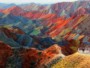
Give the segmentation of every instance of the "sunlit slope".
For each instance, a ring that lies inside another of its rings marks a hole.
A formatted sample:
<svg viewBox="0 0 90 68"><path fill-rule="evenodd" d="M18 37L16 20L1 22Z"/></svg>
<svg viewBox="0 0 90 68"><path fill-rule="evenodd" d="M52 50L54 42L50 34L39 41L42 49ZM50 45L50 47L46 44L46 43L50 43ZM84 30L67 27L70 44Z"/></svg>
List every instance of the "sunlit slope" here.
<svg viewBox="0 0 90 68"><path fill-rule="evenodd" d="M75 54L68 56L63 59L53 66L51 67L54 68L90 68L90 55L83 54L75 53Z"/></svg>

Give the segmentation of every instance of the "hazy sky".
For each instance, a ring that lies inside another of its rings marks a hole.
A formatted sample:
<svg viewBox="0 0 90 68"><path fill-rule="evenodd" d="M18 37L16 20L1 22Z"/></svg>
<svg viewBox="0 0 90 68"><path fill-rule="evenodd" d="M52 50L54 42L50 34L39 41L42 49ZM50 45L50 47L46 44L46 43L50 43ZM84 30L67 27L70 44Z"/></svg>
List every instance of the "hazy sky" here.
<svg viewBox="0 0 90 68"><path fill-rule="evenodd" d="M48 3L52 3L63 2L70 2L68 1L72 2L77 0L0 0L1 3L14 3L18 4L25 3L31 3L32 2L44 4Z"/></svg>

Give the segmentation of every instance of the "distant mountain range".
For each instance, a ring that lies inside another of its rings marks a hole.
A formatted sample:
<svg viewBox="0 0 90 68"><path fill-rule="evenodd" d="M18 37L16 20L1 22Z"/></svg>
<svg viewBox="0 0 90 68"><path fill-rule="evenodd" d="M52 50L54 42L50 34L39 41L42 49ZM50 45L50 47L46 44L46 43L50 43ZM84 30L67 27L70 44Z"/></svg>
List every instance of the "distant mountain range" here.
<svg viewBox="0 0 90 68"><path fill-rule="evenodd" d="M76 15L77 13L77 16L80 12L80 14L89 13L90 13L89 9L90 5L89 1L78 1L74 2L63 2L54 4L46 5L42 5L33 3L29 4L23 4L19 5L11 4L4 4L2 3L0 4L1 6L0 5L1 9L4 9L16 6L18 6L24 10L29 11L36 11L46 13L53 13L57 15L58 16L67 16L68 17L75 14ZM64 5L64 6L63 7L63 5Z"/></svg>
<svg viewBox="0 0 90 68"><path fill-rule="evenodd" d="M0 8L3 9L9 8L15 6L17 5L15 4L11 3L13 4L8 4L0 3Z"/></svg>

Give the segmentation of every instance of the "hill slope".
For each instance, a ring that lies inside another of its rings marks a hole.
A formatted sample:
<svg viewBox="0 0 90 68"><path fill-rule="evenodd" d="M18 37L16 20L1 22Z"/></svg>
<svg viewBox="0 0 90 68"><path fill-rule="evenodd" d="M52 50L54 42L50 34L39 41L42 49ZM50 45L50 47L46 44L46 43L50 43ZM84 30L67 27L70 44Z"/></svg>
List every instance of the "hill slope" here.
<svg viewBox="0 0 90 68"><path fill-rule="evenodd" d="M76 53L75 54L68 56L61 60L56 64L53 66L51 67L54 68L90 68L90 64L89 66L90 62L90 55L87 55Z"/></svg>

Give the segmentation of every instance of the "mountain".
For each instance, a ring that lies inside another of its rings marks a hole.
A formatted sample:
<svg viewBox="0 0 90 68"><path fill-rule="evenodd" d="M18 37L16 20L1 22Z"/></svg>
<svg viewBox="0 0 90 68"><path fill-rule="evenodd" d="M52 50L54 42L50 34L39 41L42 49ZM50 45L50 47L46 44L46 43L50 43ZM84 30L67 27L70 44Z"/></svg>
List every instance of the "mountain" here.
<svg viewBox="0 0 90 68"><path fill-rule="evenodd" d="M23 54L24 52L23 57L24 63L23 64L23 68L27 67L28 68L36 66L34 67L36 68L43 67L47 67L48 66L49 67L48 63L49 64L53 59L54 61L56 56L58 59L61 55L60 50L57 45L51 45L53 46L43 51L40 51L33 48L32 49L28 49L28 52L24 51ZM31 60L30 61L26 62L27 60ZM58 48L58 49L57 50L57 48ZM33 59L31 59L31 58L32 58Z"/></svg>
<svg viewBox="0 0 90 68"><path fill-rule="evenodd" d="M66 16L67 17L73 16L73 15L76 16L77 14L74 13L80 12L78 14L83 14L85 12L85 14L90 13L89 11L86 10L89 9L89 5L90 4L89 1L76 1L76 2L61 2L61 3L51 4L51 5L40 5L40 4L31 3L31 4L20 5L21 8L27 11L38 11L38 12L43 12L43 13L53 13L53 14L56 14L57 16ZM82 12L83 9L83 12ZM34 7L32 8L32 7ZM85 11L86 11L86 12Z"/></svg>
<svg viewBox="0 0 90 68"><path fill-rule="evenodd" d="M8 8L3 11L4 14L8 14L19 15L22 13L24 13L24 10L17 6L13 6L13 7Z"/></svg>
<svg viewBox="0 0 90 68"><path fill-rule="evenodd" d="M23 4L19 5L7 4L1 4L2 5L0 9L0 49L0 56L1 54L0 61L0 66L1 68L5 68L5 66L8 68L12 67L11 68L15 67L16 68L50 68L54 67L53 68L57 67L58 68L58 64L59 64L61 68L62 68L62 64L65 68L67 67L70 65L70 66L77 67L75 63L74 64L70 61L79 62L78 64L79 66L79 63L81 68L83 66L81 60L79 61L77 61L78 58L82 58L84 60L82 57L87 54L88 55L89 55L90 49L90 34L89 30L90 8L90 1L84 1L78 0L80 1L70 2L62 2L53 4L45 5L32 3L30 4ZM87 56L84 56L85 60L87 60ZM67 61L69 62L69 60L72 64L68 64ZM85 65L89 67L86 63L88 63L89 62L85 62ZM62 61L64 62L65 60L66 64L63 64ZM80 52L80 54L77 54L77 52ZM66 58L69 57L70 59ZM6 9L5 6L5 5L6 5ZM90 58L89 56L88 59Z"/></svg>
<svg viewBox="0 0 90 68"><path fill-rule="evenodd" d="M0 3L0 8L3 9L9 8L16 5L16 4L11 3L13 4L8 4Z"/></svg>
<svg viewBox="0 0 90 68"><path fill-rule="evenodd" d="M50 5L45 5L33 3L29 3L31 4L27 4L19 5L21 8L27 11L45 11L46 10L47 11L50 7Z"/></svg>
<svg viewBox="0 0 90 68"><path fill-rule="evenodd" d="M20 9L20 7L25 10L28 11L36 11L46 13L53 13L57 15L58 16L64 16L69 17L73 15L78 15L74 13L80 12L77 14L81 14L85 11L87 12L84 13L88 14L86 13L90 13L89 11L86 11L89 9L89 1L77 1L75 2L65 2L59 3L48 5L42 5L33 3L29 4L24 4L26 5L22 4L24 5L18 5L19 7ZM8 7L8 8L16 6L17 5L9 4L12 6ZM1 5L2 5L2 4L1 3ZM8 6L8 5L7 4L7 6ZM63 7L63 5L64 5L64 6ZM33 8L32 9L32 7L33 7ZM83 9L83 12L82 11Z"/></svg>

